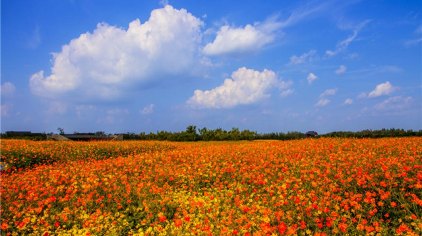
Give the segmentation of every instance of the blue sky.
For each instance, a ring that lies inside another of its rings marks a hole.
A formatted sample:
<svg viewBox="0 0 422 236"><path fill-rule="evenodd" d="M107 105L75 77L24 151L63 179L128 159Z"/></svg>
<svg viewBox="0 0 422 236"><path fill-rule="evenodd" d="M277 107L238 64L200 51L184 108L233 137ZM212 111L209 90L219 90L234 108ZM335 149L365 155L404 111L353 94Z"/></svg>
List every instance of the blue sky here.
<svg viewBox="0 0 422 236"><path fill-rule="evenodd" d="M35 132L56 132L59 126L69 133L78 132L104 131L109 133L132 132L179 131L192 124L199 127L231 129L235 127L263 132L279 132L315 130L321 133L333 131L389 128L422 129L422 1L383 1L379 0L363 1L208 1L202 0L174 1L48 0L2 0L1 5L1 131L16 130L29 130Z"/></svg>

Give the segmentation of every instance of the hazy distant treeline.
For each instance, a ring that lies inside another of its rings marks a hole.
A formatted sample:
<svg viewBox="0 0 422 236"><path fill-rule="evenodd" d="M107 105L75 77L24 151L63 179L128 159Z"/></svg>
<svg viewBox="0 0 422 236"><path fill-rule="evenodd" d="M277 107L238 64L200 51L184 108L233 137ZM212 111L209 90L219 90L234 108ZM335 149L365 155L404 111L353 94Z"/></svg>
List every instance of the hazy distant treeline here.
<svg viewBox="0 0 422 236"><path fill-rule="evenodd" d="M281 132L263 133L257 133L256 131L244 130L239 130L238 128L234 128L228 131L220 128L216 129L210 129L204 128L197 130L195 126L188 126L185 131L177 132L159 131L155 133L139 133L141 134L129 133L123 134L125 140L157 140L180 141L218 141L241 140L285 140L300 139L310 137L306 133L298 132L289 132L285 133ZM422 136L422 130L417 131L398 129L383 129L379 130L366 130L354 132L350 131L338 131L316 136L312 136L313 138L324 137L360 138L371 138L394 137Z"/></svg>
<svg viewBox="0 0 422 236"><path fill-rule="evenodd" d="M198 130L196 126L190 125L183 131L178 132L160 131L147 133L143 132L139 133L127 133L123 134L123 140L155 140L178 141L224 141L247 140L285 140L300 139L310 137L316 138L321 137L357 138L369 138L398 137L422 136L422 130L417 131L400 129L363 130L354 132L352 131L337 131L315 136L300 132L289 132L285 133L281 132L263 133L257 133L256 131L244 130L239 130L237 127L227 131L220 128L212 129L202 128ZM1 138L18 139L45 140L47 139L47 133L15 132L7 132L5 133L1 133ZM100 134L105 135L105 132L99 131L101 132L92 133L96 135Z"/></svg>

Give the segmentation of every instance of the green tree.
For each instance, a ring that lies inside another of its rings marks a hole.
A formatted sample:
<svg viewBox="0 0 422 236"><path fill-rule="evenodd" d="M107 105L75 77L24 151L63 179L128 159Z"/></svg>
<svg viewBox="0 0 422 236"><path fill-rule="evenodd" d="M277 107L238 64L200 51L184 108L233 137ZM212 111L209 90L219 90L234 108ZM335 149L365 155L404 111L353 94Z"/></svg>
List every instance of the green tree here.
<svg viewBox="0 0 422 236"><path fill-rule="evenodd" d="M63 128L60 127L58 128L57 129L60 135L64 135L65 133Z"/></svg>

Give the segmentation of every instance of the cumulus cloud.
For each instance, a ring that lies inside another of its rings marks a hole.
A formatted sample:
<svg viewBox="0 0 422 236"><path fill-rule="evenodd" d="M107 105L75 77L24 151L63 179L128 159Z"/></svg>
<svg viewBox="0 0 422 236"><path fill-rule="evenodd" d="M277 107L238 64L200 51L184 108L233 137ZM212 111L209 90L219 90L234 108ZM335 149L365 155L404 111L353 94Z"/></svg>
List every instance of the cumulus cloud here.
<svg viewBox="0 0 422 236"><path fill-rule="evenodd" d="M307 77L307 80L309 84L311 84L317 79L319 78L313 73L309 73Z"/></svg>
<svg viewBox="0 0 422 236"><path fill-rule="evenodd" d="M277 80L276 73L270 70L263 70L262 72L242 67L232 73L231 78L226 79L222 85L210 90L195 90L193 95L187 102L190 106L201 108L230 108L238 105L251 104L259 101L270 96L268 92L272 87L276 87L281 82Z"/></svg>
<svg viewBox="0 0 422 236"><path fill-rule="evenodd" d="M136 85L146 83L157 78L171 77L175 75L190 73L192 69L197 67L200 60L201 29L203 22L184 9L174 9L170 4L152 11L149 19L142 24L138 18L130 23L128 28L124 29L102 23L98 24L94 31L85 33L63 46L60 52L53 54L52 66L50 75L45 75L43 70L32 75L30 79L30 87L33 94L41 96L52 97L74 92L78 97L87 98L93 97L103 99L119 97L122 93L123 89L132 88Z"/></svg>
<svg viewBox="0 0 422 236"><path fill-rule="evenodd" d="M331 57L336 55L341 52L347 49L352 42L356 39L359 33L370 21L371 20L366 20L362 22L355 27L352 34L345 39L339 42L334 50L328 50L326 51L326 55Z"/></svg>
<svg viewBox="0 0 422 236"><path fill-rule="evenodd" d="M347 67L343 65L338 66L340 67L334 72L338 75L341 75L345 73L347 69Z"/></svg>
<svg viewBox="0 0 422 236"><path fill-rule="evenodd" d="M369 98L377 97L385 95L391 94L395 89L389 81L382 83L377 85L373 91L371 91L368 95Z"/></svg>
<svg viewBox="0 0 422 236"><path fill-rule="evenodd" d="M251 25L249 24L243 27L234 27L227 25L222 26L219 30L213 42L208 43L203 49L204 54L213 56L217 55L238 53L242 53L260 49L274 41L275 37L275 33L280 27L280 23L272 19L260 24Z"/></svg>
<svg viewBox="0 0 422 236"><path fill-rule="evenodd" d="M13 83L9 82L4 82L6 83L1 84L1 91L0 89L1 93L1 96L9 96L13 95L16 89L15 85Z"/></svg>
<svg viewBox="0 0 422 236"><path fill-rule="evenodd" d="M139 112L143 115L146 115L151 114L155 111L154 110L155 105L154 104L150 104L146 106Z"/></svg>
<svg viewBox="0 0 422 236"><path fill-rule="evenodd" d="M349 98L347 98L344 102L345 105L351 105L353 102L353 100Z"/></svg>
<svg viewBox="0 0 422 236"><path fill-rule="evenodd" d="M302 64L307 62L312 61L313 57L315 56L316 52L315 50L311 50L299 56L294 55L290 57L290 65L295 65Z"/></svg>
<svg viewBox="0 0 422 236"><path fill-rule="evenodd" d="M322 98L314 105L317 107L323 107L329 104L330 102L330 100L326 98Z"/></svg>
<svg viewBox="0 0 422 236"><path fill-rule="evenodd" d="M326 90L322 93L320 95L321 99L323 97L329 96L332 96L336 94L337 90L336 88L334 89L328 89Z"/></svg>
<svg viewBox="0 0 422 236"><path fill-rule="evenodd" d="M226 54L231 54L248 52L258 50L271 43L275 40L276 33L281 29L289 27L297 23L310 17L311 16L328 8L329 4L325 3L317 5L307 5L292 12L286 20L279 21L274 17L262 23L250 24L243 27L234 27L229 25L225 25L220 28L214 40L206 45L203 50L204 54L212 56Z"/></svg>

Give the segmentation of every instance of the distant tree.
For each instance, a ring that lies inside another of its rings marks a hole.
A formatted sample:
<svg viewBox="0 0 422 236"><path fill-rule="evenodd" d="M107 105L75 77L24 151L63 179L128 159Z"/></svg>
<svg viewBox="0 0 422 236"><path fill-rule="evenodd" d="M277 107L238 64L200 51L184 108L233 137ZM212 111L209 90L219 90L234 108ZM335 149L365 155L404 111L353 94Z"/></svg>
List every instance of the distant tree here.
<svg viewBox="0 0 422 236"><path fill-rule="evenodd" d="M196 130L196 126L192 125L190 125L186 128L185 132L182 132L182 139L185 139L182 141L195 141L199 139L199 137Z"/></svg>
<svg viewBox="0 0 422 236"><path fill-rule="evenodd" d="M228 132L228 133L230 140L239 140L241 139L240 132L238 128L231 128L233 129Z"/></svg>
<svg viewBox="0 0 422 236"><path fill-rule="evenodd" d="M103 131L98 131L94 133L96 134L94 135L100 136L104 136L107 134Z"/></svg>
<svg viewBox="0 0 422 236"><path fill-rule="evenodd" d="M60 135L64 135L65 133L63 128L60 127L58 128L57 129Z"/></svg>

